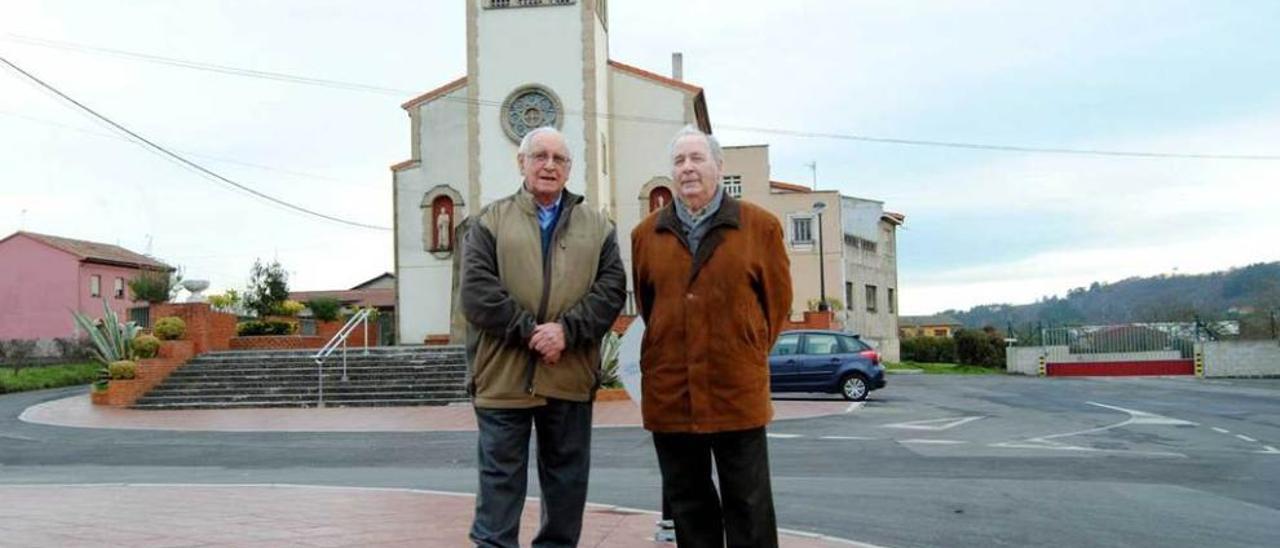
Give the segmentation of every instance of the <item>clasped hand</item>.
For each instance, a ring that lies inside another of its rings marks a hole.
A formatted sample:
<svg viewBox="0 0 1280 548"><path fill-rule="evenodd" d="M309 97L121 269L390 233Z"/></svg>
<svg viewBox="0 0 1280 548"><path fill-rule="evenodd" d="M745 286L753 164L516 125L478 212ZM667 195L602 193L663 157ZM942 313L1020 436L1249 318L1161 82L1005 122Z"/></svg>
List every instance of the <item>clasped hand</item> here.
<svg viewBox="0 0 1280 548"><path fill-rule="evenodd" d="M558 362L566 346L563 326L557 322L550 322L537 325L529 342L529 348L539 353L544 361L549 364L554 364Z"/></svg>

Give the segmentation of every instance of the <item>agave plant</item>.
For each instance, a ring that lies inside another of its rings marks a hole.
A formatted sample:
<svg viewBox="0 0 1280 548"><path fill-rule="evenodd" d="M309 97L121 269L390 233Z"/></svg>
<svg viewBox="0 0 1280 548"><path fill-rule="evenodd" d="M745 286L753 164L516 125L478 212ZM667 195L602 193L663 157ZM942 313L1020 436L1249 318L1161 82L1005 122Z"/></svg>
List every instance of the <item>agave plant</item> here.
<svg viewBox="0 0 1280 548"><path fill-rule="evenodd" d="M600 385L606 388L616 388L621 386L621 381L618 373L619 359L619 352L621 344L621 339L616 333L610 330L602 340L600 354L601 363L600 372Z"/></svg>
<svg viewBox="0 0 1280 548"><path fill-rule="evenodd" d="M103 303L104 312L101 321L96 321L77 311L73 311L73 317L78 327L86 332L92 343L92 357L106 366L114 362L133 359L132 343L140 328L133 322L121 323L115 312L111 310L104 298Z"/></svg>

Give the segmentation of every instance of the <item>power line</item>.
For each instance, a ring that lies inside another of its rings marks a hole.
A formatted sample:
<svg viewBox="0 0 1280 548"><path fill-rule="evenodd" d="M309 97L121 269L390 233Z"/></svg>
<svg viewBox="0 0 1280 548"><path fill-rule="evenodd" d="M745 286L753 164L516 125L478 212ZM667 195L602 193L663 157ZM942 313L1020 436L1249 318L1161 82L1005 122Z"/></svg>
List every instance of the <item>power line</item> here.
<svg viewBox="0 0 1280 548"><path fill-rule="evenodd" d="M361 223L322 213L284 201L236 182L183 157L136 133L74 99L13 63L0 55L0 61L38 85L101 121L137 140L146 149L178 163L203 175L209 177L271 203L299 213L350 226L369 229L391 231L390 227Z"/></svg>
<svg viewBox="0 0 1280 548"><path fill-rule="evenodd" d="M312 173L265 165L175 148L170 149L192 156L215 161L300 177L308 178L347 185L367 190L374 187L348 180ZM96 137L134 143L132 139L114 134L99 132L54 121L8 111L0 110L0 116L8 116L39 124Z"/></svg>
<svg viewBox="0 0 1280 548"><path fill-rule="evenodd" d="M832 132L816 132L757 126L718 124L719 129L804 138L816 138L880 144L984 151L1129 158L1266 161L1280 161L1280 155L1262 155L1135 151L989 144L953 141L896 138ZM411 90L242 68L187 60L12 34L7 34L7 40L34 46L88 53L98 53L133 60L239 76L336 89L402 97L416 95L421 90ZM612 120L680 126L687 122L680 120L564 109L565 114ZM503 101L450 97L444 97L440 100L464 104L491 107L501 107Z"/></svg>

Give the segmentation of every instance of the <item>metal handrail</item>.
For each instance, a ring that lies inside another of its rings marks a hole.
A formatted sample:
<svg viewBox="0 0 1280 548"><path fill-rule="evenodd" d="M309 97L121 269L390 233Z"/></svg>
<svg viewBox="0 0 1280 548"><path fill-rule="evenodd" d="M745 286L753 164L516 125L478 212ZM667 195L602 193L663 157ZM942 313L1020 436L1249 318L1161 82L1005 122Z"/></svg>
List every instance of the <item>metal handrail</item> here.
<svg viewBox="0 0 1280 548"><path fill-rule="evenodd" d="M351 332L361 323L364 327L364 354L368 355L368 319L372 311L366 308L361 310L351 317L343 327L313 357L318 367L318 407L324 407L324 376L323 369L325 360L341 345L342 349L343 371L341 382L348 382L347 353L347 339Z"/></svg>

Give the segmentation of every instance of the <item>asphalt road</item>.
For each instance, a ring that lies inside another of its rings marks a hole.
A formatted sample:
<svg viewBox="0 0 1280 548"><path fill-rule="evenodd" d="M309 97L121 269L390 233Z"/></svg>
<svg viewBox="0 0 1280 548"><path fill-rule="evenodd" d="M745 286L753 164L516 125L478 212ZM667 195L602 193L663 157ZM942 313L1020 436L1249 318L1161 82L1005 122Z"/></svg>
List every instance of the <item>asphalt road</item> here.
<svg viewBox="0 0 1280 548"><path fill-rule="evenodd" d="M889 546L1280 546L1280 389L1280 380L1208 380L1163 378L1075 379L894 375L887 389L873 393L870 401L844 415L774 423L771 427L771 462L780 526ZM65 483L284 483L416 488L473 492L474 433L219 433L78 429L23 423L16 418L26 406L80 392L82 388L0 396L0 484ZM637 428L595 430L590 501L657 510L659 497L657 468L647 433Z"/></svg>

